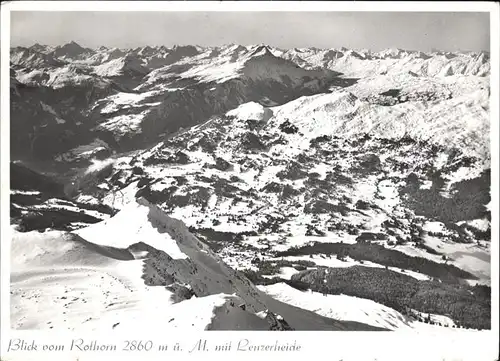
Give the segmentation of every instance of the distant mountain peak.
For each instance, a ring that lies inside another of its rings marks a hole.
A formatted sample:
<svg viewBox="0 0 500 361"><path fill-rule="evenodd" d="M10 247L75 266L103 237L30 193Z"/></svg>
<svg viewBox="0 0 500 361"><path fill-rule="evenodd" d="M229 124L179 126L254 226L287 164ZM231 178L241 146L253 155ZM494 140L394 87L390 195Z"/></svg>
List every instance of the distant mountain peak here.
<svg viewBox="0 0 500 361"><path fill-rule="evenodd" d="M256 48L252 53L251 56L274 56L274 55L271 50L267 45L263 44L259 44Z"/></svg>
<svg viewBox="0 0 500 361"><path fill-rule="evenodd" d="M84 48L74 41L65 44L61 46L56 47L54 51L54 56L57 57L65 57L72 58L77 57L85 53L94 52L90 49Z"/></svg>
<svg viewBox="0 0 500 361"><path fill-rule="evenodd" d="M76 42L72 40L68 43L67 43L60 47L63 48L67 48L71 47L72 48L76 48L83 49L83 47L81 46Z"/></svg>

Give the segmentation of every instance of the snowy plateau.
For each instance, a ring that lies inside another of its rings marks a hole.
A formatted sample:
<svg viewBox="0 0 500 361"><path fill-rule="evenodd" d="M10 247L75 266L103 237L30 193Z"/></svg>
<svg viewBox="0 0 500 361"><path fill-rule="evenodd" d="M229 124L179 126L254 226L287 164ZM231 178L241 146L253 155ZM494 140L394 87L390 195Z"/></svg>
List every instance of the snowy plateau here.
<svg viewBox="0 0 500 361"><path fill-rule="evenodd" d="M11 48L11 170L11 328L19 330L82 330L101 331L149 329L214 330L300 330L458 332L482 332L491 328L490 93L490 61L488 52L423 52L394 49L382 51L304 48L280 49L265 45L208 47L192 46L89 49L74 42L55 47L40 45Z"/></svg>

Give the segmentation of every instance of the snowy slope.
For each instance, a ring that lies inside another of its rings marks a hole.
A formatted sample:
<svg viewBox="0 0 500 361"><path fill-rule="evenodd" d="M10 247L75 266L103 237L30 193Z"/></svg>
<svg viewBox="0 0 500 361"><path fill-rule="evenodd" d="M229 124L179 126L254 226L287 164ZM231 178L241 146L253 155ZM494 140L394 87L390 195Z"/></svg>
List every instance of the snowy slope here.
<svg viewBox="0 0 500 361"><path fill-rule="evenodd" d="M322 295L321 293L309 291L303 292L295 289L283 283L279 283L269 286L258 286L262 290L281 301L306 309L313 311L323 316L341 320L353 320L392 330L396 330L413 329L419 331L428 331L431 329L441 329L441 327L420 322L406 316L390 308L370 300L344 295ZM451 327L454 323L451 319L445 316L433 316L436 320Z"/></svg>
<svg viewBox="0 0 500 361"><path fill-rule="evenodd" d="M117 249L95 245L70 234L55 231L44 233L35 232L15 233L12 241L11 262L12 271L11 278L11 324L14 329L64 329L74 330L82 327L96 327L104 317L114 318L114 323L108 324L110 328L113 324L128 318L127 314L148 311L142 316L151 321L158 317L157 310L171 304L169 300L171 293L163 289L146 286L141 278L142 274L142 261L138 259L127 249ZM28 241L31 248L25 248Z"/></svg>
<svg viewBox="0 0 500 361"><path fill-rule="evenodd" d="M244 329L252 329L255 325L264 330L266 324L254 313L271 311L283 316L296 329L376 329L359 323L342 323L297 309L269 298L259 291L245 278L229 268L203 244L187 232L180 222L171 219L158 209L142 199L138 203L130 204L114 217L109 220L71 234L58 232L38 233L15 233L11 250L12 277L11 288L11 321L14 328L21 329L57 328L102 330L120 327L131 328L154 324L175 328L212 329L224 329L229 326ZM237 308L243 302L247 305L245 316ZM191 290L193 294L188 296L178 292ZM223 307L229 308L232 312L220 312ZM32 248L27 250L24 245L29 241ZM32 312L40 308L43 312ZM128 223L129 229L122 227Z"/></svg>
<svg viewBox="0 0 500 361"><path fill-rule="evenodd" d="M126 248L132 245L147 239L147 244L154 248L165 252L174 259L184 259L188 257L179 249L175 240L166 235L159 234L152 224L148 219L150 210L147 206L136 203L129 205L115 216L110 219L82 229L74 232L83 238L96 244L119 248ZM102 234L110 234L104 239Z"/></svg>
<svg viewBox="0 0 500 361"><path fill-rule="evenodd" d="M97 75L105 77L110 77L124 75L124 73L128 71L143 74L147 73L147 69L144 68L141 63L142 63L141 59L135 56L131 55L127 55L120 58L113 59L107 62L101 64L95 67L94 71Z"/></svg>
<svg viewBox="0 0 500 361"><path fill-rule="evenodd" d="M455 147L463 150L466 154L487 160L489 151L489 115L487 109L489 101L488 92L479 90L473 93L442 101L436 104L419 102L413 103L403 103L390 107L364 102L349 92L340 91L329 94L304 97L273 109L275 116L273 120L277 123L287 119L302 129L305 136L304 140L323 135L333 135L345 137L367 133L380 138L399 138L408 135L415 139L429 140L433 143L446 147Z"/></svg>

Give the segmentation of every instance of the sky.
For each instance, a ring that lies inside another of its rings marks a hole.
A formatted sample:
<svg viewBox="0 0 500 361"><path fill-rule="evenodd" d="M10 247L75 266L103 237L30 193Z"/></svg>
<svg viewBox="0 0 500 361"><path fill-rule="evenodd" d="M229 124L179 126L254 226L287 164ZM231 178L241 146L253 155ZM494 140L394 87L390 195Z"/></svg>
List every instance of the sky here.
<svg viewBox="0 0 500 361"><path fill-rule="evenodd" d="M244 45L264 43L268 45L283 48L303 47L369 49L376 51L395 47L411 50L429 51L435 49L447 51L466 50L472 51L489 50L489 13L469 12L278 12L115 12L90 11L82 12L12 11L11 16L11 46L30 46L36 43L48 45L61 45L73 40L85 47L95 48L103 45L108 47L131 48L148 45L153 46L193 45L214 46L233 43Z"/></svg>

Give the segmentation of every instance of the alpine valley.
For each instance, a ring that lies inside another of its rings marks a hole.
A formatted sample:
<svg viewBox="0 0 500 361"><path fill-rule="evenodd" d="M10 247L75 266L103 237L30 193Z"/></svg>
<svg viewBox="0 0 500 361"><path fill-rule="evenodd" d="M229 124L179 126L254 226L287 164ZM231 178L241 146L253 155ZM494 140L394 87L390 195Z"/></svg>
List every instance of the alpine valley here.
<svg viewBox="0 0 500 361"><path fill-rule="evenodd" d="M11 298L11 327L15 329L100 330L151 328L195 330L406 330L450 332L474 332L491 329L490 246L490 53L392 50L381 51L307 48L280 49L265 45L208 47L192 46L90 49L73 42L57 47L38 45L11 48L10 124Z"/></svg>

